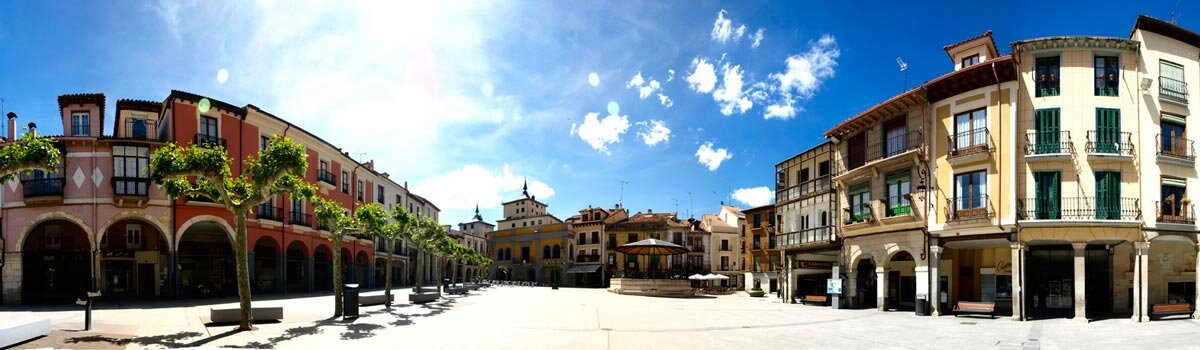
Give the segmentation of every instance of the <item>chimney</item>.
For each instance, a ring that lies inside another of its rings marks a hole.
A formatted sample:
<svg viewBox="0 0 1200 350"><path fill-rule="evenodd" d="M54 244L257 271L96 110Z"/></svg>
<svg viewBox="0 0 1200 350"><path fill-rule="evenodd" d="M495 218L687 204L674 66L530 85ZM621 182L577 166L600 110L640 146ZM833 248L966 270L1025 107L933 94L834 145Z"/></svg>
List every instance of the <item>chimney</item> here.
<svg viewBox="0 0 1200 350"><path fill-rule="evenodd" d="M652 214L653 212L653 210L652 209L648 209L647 212L648 214Z"/></svg>
<svg viewBox="0 0 1200 350"><path fill-rule="evenodd" d="M35 136L37 135L36 130L37 127L35 123L34 122L30 122L29 124L28 122L28 130L31 135Z"/></svg>
<svg viewBox="0 0 1200 350"><path fill-rule="evenodd" d="M16 129L17 117L16 113L10 112L7 115L7 137L10 141L16 139Z"/></svg>

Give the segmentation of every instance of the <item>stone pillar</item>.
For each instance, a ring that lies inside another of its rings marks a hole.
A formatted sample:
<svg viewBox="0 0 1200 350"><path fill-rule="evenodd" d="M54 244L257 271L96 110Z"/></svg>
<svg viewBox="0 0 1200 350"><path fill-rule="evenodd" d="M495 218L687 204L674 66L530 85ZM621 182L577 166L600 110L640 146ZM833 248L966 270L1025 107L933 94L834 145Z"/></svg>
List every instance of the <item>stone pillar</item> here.
<svg viewBox="0 0 1200 350"><path fill-rule="evenodd" d="M1018 321L1024 321L1024 306L1023 302L1025 293L1024 286L1024 253L1026 249L1026 245L1020 242L1010 243L1011 252L1012 288L1012 319Z"/></svg>
<svg viewBox="0 0 1200 350"><path fill-rule="evenodd" d="M365 277L364 283L366 288L373 288L375 284L375 275L374 273L375 269L375 265L374 261L372 261L367 263Z"/></svg>
<svg viewBox="0 0 1200 350"><path fill-rule="evenodd" d="M785 280L785 289L784 291L785 303L795 303L795 296L794 294L796 289L795 282L795 271L794 273L795 263L794 259L788 259L784 254L785 260L786 272L787 276Z"/></svg>
<svg viewBox="0 0 1200 350"><path fill-rule="evenodd" d="M850 308L856 308L860 306L857 297L859 294L857 288L857 272L853 270L847 270L846 273L847 278L843 279L843 294L841 297L845 298Z"/></svg>
<svg viewBox="0 0 1200 350"><path fill-rule="evenodd" d="M1149 275L1148 271L1150 242L1133 242L1134 265L1133 296L1133 312L1132 320L1138 322L1149 322L1149 314L1148 295Z"/></svg>
<svg viewBox="0 0 1200 350"><path fill-rule="evenodd" d="M21 304L21 284L22 280L23 262L21 253L4 253L5 263L0 272L3 274L3 284L0 288L3 288L2 292L3 300L0 300L0 304Z"/></svg>
<svg viewBox="0 0 1200 350"><path fill-rule="evenodd" d="M877 309L881 311L886 311L887 293L887 280L888 282L887 273L887 269L884 267L876 267L877 283L876 293L877 299Z"/></svg>
<svg viewBox="0 0 1200 350"><path fill-rule="evenodd" d="M1074 298L1075 314L1074 319L1087 322L1086 312L1086 243L1072 243L1074 260Z"/></svg>
<svg viewBox="0 0 1200 350"><path fill-rule="evenodd" d="M179 284L180 282L178 276L178 253L174 249L167 252L168 270L167 282L169 285L169 295L173 298L179 297Z"/></svg>
<svg viewBox="0 0 1200 350"><path fill-rule="evenodd" d="M940 261L943 248L935 245L931 245L929 257L929 291L928 300L931 310L930 315L935 316L940 316L941 312L940 297L941 292L940 283Z"/></svg>
<svg viewBox="0 0 1200 350"><path fill-rule="evenodd" d="M287 293L288 276L287 275L287 270L286 250L283 254L277 255L276 263L277 265L277 275L276 279L277 286L276 291L285 294Z"/></svg>
<svg viewBox="0 0 1200 350"><path fill-rule="evenodd" d="M313 257L309 256L304 259L304 267L303 265L305 287L307 292L311 293L315 291L315 283L314 279L315 271L315 266Z"/></svg>

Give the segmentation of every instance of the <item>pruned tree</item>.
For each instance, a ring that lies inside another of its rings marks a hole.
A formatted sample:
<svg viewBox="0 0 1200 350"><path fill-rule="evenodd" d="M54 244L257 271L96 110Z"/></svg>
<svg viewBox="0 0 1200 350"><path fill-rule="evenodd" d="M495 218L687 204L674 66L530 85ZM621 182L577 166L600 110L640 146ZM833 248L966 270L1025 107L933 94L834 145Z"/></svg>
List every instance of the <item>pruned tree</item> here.
<svg viewBox="0 0 1200 350"><path fill-rule="evenodd" d="M251 330L252 317L246 225L247 216L253 208L266 202L277 195L288 194L302 198L313 197L315 186L304 181L304 175L308 165L304 147L288 138L276 135L259 154L250 156L244 160L241 174L234 175L231 169L232 161L222 146L192 144L186 147L171 143L155 151L150 164L150 177L164 188L171 198L186 197L207 199L222 206L230 211L235 221L235 258L237 270L237 283L240 302L241 319L238 330Z"/></svg>
<svg viewBox="0 0 1200 350"><path fill-rule="evenodd" d="M343 299L344 289L343 284L342 249L342 242L347 234L357 230L358 224L345 208L335 201L314 196L311 199L318 222L329 228L330 234L326 239L332 244L333 256L333 268L332 281L334 292L334 317L343 316L344 310Z"/></svg>
<svg viewBox="0 0 1200 350"><path fill-rule="evenodd" d="M424 264L428 263L425 255L432 255L438 240L445 236L445 229L430 217L421 217L416 220L415 227L410 231L412 235L411 240L418 250L416 268L415 289L418 293L422 293Z"/></svg>
<svg viewBox="0 0 1200 350"><path fill-rule="evenodd" d="M55 145L53 140L45 137L36 136L35 134L27 132L19 140L12 140L0 148L0 182L7 182L22 172L35 170L54 171L61 161L61 151Z"/></svg>
<svg viewBox="0 0 1200 350"><path fill-rule="evenodd" d="M402 239L408 236L408 231L414 219L403 207L398 206L390 212L386 211L380 204L370 203L357 207L355 215L361 224L364 232L370 236L383 238L388 250L393 248L397 239ZM393 258L390 253L385 260L385 305L390 308L392 301L392 270Z"/></svg>

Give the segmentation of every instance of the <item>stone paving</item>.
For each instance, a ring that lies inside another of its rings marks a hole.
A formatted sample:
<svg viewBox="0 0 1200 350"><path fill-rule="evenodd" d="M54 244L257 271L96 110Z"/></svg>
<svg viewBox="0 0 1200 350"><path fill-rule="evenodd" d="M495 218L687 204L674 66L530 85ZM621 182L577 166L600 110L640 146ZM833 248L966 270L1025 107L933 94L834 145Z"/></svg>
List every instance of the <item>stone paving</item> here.
<svg viewBox="0 0 1200 350"><path fill-rule="evenodd" d="M742 294L681 299L614 295L598 289L558 289L523 287L493 287L464 296L449 296L439 302L423 305L400 304L387 311L382 306L364 307L362 317L348 321L328 319L333 306L329 296L308 295L282 299L256 301L256 305L278 305L286 307L284 322L259 324L253 332L231 332L234 326L205 326L208 305L169 303L142 303L126 305L103 305L95 313L93 332L82 332L83 313L76 308L0 307L0 317L51 317L55 331L49 336L21 345L17 348L90 348L239 347L296 349L373 349L396 348L427 349L727 349L971 349L986 348L1009 349L1137 349L1200 348L1200 322L1188 319L1167 320L1140 324L1123 318L1088 322L1065 319L1018 322L1006 318L966 317L918 317L909 312L881 312L873 310L833 310L827 307L784 304L773 298L752 298Z"/></svg>

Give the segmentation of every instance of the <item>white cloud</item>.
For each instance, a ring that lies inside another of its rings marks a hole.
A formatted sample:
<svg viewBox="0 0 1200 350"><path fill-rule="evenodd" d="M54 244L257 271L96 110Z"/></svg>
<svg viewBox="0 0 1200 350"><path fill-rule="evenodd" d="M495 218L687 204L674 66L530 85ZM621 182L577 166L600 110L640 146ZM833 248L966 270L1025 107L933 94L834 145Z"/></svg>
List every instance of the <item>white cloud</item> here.
<svg viewBox="0 0 1200 350"><path fill-rule="evenodd" d="M717 79L714 66L703 58L698 57L693 59L691 66L692 73L687 76L686 80L691 88L695 91L702 93L708 93L712 91L716 85Z"/></svg>
<svg viewBox="0 0 1200 350"><path fill-rule="evenodd" d="M626 132L630 125L627 116L609 115L600 120L597 113L588 113L585 117L584 122L580 125L572 125L571 135L577 135L594 149L605 154L611 154L608 148L608 145L620 142L622 134Z"/></svg>
<svg viewBox="0 0 1200 350"><path fill-rule="evenodd" d="M744 113L753 106L753 102L749 99L743 89L743 72L739 65L731 65L727 63L722 66L722 86L712 92L713 99L721 106L721 114L728 116L732 115L735 111L740 114Z"/></svg>
<svg viewBox="0 0 1200 350"><path fill-rule="evenodd" d="M637 122L636 125L641 126L642 130L638 131L637 135L642 138L643 142L647 145L652 147L661 142L669 142L671 130L665 126L665 122L658 120L651 120L649 121Z"/></svg>
<svg viewBox="0 0 1200 350"><path fill-rule="evenodd" d="M660 101L660 102L664 107L669 108L673 105L673 101L667 96L663 94L660 93L657 95Z"/></svg>
<svg viewBox="0 0 1200 350"><path fill-rule="evenodd" d="M764 38L765 34L765 28L759 28L754 34L749 37L751 41L751 48L755 48L759 47L761 42Z"/></svg>
<svg viewBox="0 0 1200 350"><path fill-rule="evenodd" d="M652 78L647 81L638 71L630 80L626 85L626 89L637 89L639 94L639 99L645 99L656 93L661 104L668 108L674 104L669 97L662 93L662 87L660 82ZM669 71L669 73L673 77L673 70Z"/></svg>
<svg viewBox="0 0 1200 350"><path fill-rule="evenodd" d="M714 149L712 142L706 142L698 148L695 154L699 163L705 166L711 171L717 170L723 162L732 158L732 154L725 148L718 148Z"/></svg>
<svg viewBox="0 0 1200 350"><path fill-rule="evenodd" d="M732 197L736 200L750 207L756 207L766 205L771 203L774 194L768 187L760 186L761 187L745 188L739 188L733 192Z"/></svg>
<svg viewBox="0 0 1200 350"><path fill-rule="evenodd" d="M668 74L668 78L667 78L666 82L669 82L673 80L675 76L675 70L673 69L669 69L667 70Z"/></svg>
<svg viewBox="0 0 1200 350"><path fill-rule="evenodd" d="M493 95L494 91L494 87L492 83L488 82L484 82L481 86L481 93L486 97L490 97Z"/></svg>
<svg viewBox="0 0 1200 350"><path fill-rule="evenodd" d="M227 69L223 68L218 71L216 76L216 80L219 84L223 84L227 81L229 77L229 73Z"/></svg>
<svg viewBox="0 0 1200 350"><path fill-rule="evenodd" d="M637 72L631 79L627 84L626 86L627 88L640 87L644 85L645 81L640 72Z"/></svg>
<svg viewBox="0 0 1200 350"><path fill-rule="evenodd" d="M476 164L471 164L423 181L412 188L414 192L428 198L443 210L456 209L473 209L477 204L482 208L498 208L503 200L512 198L520 194L525 181L528 181L530 194L541 200L552 197L555 193L554 189L547 184L534 178L515 174L507 163L499 170L489 169Z"/></svg>
<svg viewBox="0 0 1200 350"><path fill-rule="evenodd" d="M738 41L745 33L747 28L744 24L735 28L731 20L726 17L727 12L723 9L718 12L718 16L714 22L711 37L715 41L723 44L731 40Z"/></svg>
<svg viewBox="0 0 1200 350"><path fill-rule="evenodd" d="M588 82L591 86L596 87L600 84L600 79L597 73L593 72L591 72L588 76Z"/></svg>
<svg viewBox="0 0 1200 350"><path fill-rule="evenodd" d="M828 35L824 35L815 42L810 42L809 51L802 54L792 55L785 60L786 70L781 73L774 73L769 76L779 84L773 87L780 95L780 99L767 108L764 119L781 118L785 119L794 116L797 109L794 105L799 100L811 98L824 81L834 76L840 52L835 37Z"/></svg>

